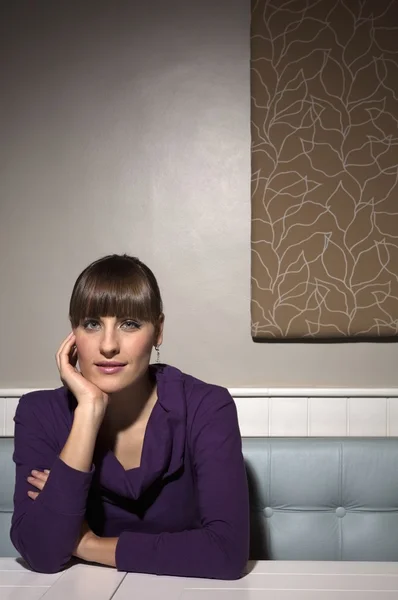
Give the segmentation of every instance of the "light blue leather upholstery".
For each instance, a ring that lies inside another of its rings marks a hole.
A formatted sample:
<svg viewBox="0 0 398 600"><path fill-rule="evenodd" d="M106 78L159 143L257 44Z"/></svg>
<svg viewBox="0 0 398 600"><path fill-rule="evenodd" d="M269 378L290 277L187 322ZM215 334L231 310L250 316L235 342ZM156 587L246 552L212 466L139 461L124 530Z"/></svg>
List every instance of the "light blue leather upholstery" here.
<svg viewBox="0 0 398 600"><path fill-rule="evenodd" d="M12 458L14 447L14 438L4 438L0 437L0 556L6 556L11 557L20 556L11 543L9 534L11 523L11 518L13 510L13 497L15 481L15 465Z"/></svg>
<svg viewBox="0 0 398 600"><path fill-rule="evenodd" d="M398 438L243 438L243 450L248 475L251 505L251 559L346 560L398 561ZM0 438L0 556L18 556L9 539L15 476L15 467L12 460L13 438Z"/></svg>
<svg viewBox="0 0 398 600"><path fill-rule="evenodd" d="M244 438L243 447L249 481L251 501L251 558L261 559L300 560L343 560L398 561L398 438Z"/></svg>

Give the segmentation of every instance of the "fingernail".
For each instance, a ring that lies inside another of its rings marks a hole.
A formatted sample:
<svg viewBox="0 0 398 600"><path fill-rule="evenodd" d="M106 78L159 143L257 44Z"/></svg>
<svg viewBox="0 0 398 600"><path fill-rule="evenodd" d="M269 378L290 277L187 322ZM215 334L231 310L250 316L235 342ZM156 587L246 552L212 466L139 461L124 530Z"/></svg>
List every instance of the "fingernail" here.
<svg viewBox="0 0 398 600"><path fill-rule="evenodd" d="M51 473L50 472L50 470L48 469L44 469L44 472L47 474Z"/></svg>

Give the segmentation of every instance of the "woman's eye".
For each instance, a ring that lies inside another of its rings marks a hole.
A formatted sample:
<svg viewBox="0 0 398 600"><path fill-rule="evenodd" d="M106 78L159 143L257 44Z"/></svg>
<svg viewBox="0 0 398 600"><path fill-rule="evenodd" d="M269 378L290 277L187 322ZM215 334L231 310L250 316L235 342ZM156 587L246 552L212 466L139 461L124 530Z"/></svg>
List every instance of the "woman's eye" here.
<svg viewBox="0 0 398 600"><path fill-rule="evenodd" d="M91 330L98 329L99 327L99 322L93 319L87 319L83 324L83 328L87 330Z"/></svg>
<svg viewBox="0 0 398 600"><path fill-rule="evenodd" d="M132 329L139 329L141 325L141 324L136 321L131 320L127 320L122 323L122 327L129 330Z"/></svg>

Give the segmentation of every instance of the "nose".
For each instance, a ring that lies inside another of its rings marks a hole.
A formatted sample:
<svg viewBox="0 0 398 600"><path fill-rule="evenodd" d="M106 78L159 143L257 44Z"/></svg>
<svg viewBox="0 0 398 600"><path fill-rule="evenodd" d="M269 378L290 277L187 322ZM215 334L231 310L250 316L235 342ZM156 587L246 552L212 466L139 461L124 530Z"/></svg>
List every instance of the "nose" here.
<svg viewBox="0 0 398 600"><path fill-rule="evenodd" d="M103 356L107 358L111 358L118 354L120 350L118 338L117 333L113 327L105 327L102 334L100 342L100 351Z"/></svg>

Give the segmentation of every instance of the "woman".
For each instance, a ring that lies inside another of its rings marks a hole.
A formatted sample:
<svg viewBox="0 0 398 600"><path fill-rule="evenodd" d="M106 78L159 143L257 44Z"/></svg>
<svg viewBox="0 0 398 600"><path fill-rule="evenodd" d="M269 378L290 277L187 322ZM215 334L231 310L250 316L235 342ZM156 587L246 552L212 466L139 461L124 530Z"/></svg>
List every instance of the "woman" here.
<svg viewBox="0 0 398 600"><path fill-rule="evenodd" d="M77 278L70 301L71 332L57 352L57 364L64 387L54 390L32 392L21 398L15 416L15 443L16 483L11 533L13 544L33 570L51 573L61 570L72 557L115 567L122 571L228 579L240 578L248 558L249 522L248 491L235 404L226 389L205 383L164 364L149 365L153 346L158 354L163 337L162 301L156 279L149 268L134 257L111 255L92 263Z"/></svg>

